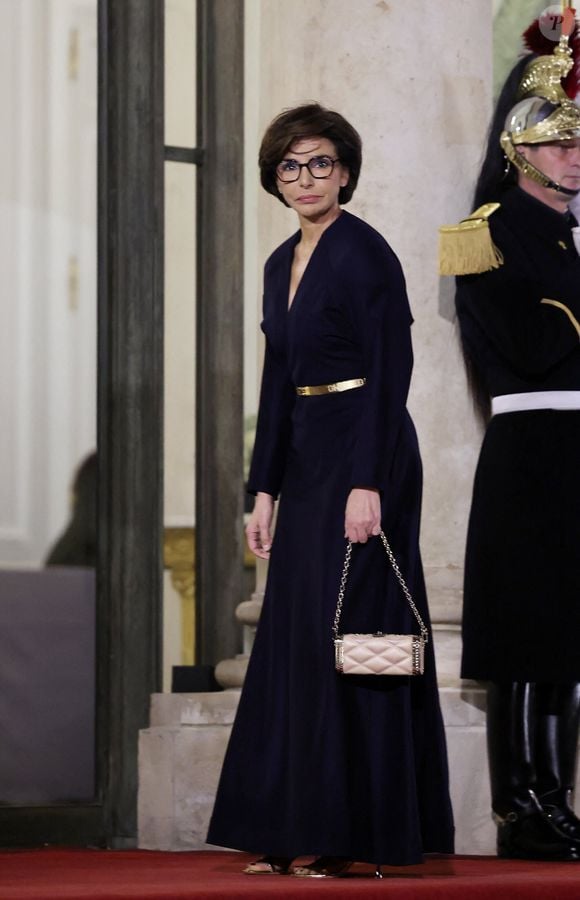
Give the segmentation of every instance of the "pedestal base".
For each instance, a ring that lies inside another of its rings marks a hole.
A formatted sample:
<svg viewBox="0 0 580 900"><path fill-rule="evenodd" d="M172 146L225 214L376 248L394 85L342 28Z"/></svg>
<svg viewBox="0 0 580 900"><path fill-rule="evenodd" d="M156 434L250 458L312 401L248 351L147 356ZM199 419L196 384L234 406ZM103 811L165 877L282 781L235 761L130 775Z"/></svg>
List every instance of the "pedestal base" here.
<svg viewBox="0 0 580 900"><path fill-rule="evenodd" d="M172 850L190 850L203 848L220 772L239 698L239 690L201 694L157 694L152 696L151 727L140 732L139 745L138 845L142 849Z"/></svg>
<svg viewBox="0 0 580 900"><path fill-rule="evenodd" d="M140 848L164 850L192 850L209 848L205 840L220 772L240 693L236 690L227 690L220 693L198 694L160 694L152 696L151 727L141 732L139 746L139 780L138 839ZM495 827L491 819L485 727L485 690L472 682L459 682L452 676L456 641L450 633L437 631L435 635L439 663L441 707L445 723L450 773L450 788L456 824L456 853L493 855L495 851Z"/></svg>
<svg viewBox="0 0 580 900"><path fill-rule="evenodd" d="M144 849L187 850L208 848L205 839L221 768L240 692L227 690L221 693L188 695L155 694L152 699L151 727L141 732L139 747L139 847ZM495 829L491 820L485 739L484 708L485 692L475 686L442 686L440 693L446 728L451 777L451 793L456 820L458 853L495 853Z"/></svg>

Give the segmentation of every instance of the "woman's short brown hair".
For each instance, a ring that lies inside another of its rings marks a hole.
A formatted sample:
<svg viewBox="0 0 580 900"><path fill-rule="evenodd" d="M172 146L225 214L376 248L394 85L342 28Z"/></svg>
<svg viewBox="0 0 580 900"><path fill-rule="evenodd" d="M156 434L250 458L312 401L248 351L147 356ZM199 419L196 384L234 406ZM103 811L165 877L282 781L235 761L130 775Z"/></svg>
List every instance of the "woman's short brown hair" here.
<svg viewBox="0 0 580 900"><path fill-rule="evenodd" d="M273 120L264 134L259 153L260 180L264 189L288 205L277 189L276 167L284 157L293 143L300 139L317 136L326 138L334 144L339 161L349 172L349 183L340 189L338 200L341 205L346 204L351 198L357 185L362 161L362 143L358 133L343 116L316 103L311 103L283 111Z"/></svg>

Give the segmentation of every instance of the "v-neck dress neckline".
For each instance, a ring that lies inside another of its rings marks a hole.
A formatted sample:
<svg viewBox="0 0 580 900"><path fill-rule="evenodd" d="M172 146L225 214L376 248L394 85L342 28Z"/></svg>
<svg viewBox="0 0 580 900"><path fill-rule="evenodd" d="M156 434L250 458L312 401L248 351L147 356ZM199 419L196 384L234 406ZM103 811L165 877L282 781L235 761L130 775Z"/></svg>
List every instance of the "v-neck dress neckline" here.
<svg viewBox="0 0 580 900"><path fill-rule="evenodd" d="M346 213L342 210L336 219L323 231L310 256L295 291L291 302L289 302L291 277L294 252L301 240L302 234L301 230L298 230L290 244L290 250L287 269L287 281L288 289L286 292L286 313L289 314L294 307L304 281L311 267L312 262L325 236Z"/></svg>

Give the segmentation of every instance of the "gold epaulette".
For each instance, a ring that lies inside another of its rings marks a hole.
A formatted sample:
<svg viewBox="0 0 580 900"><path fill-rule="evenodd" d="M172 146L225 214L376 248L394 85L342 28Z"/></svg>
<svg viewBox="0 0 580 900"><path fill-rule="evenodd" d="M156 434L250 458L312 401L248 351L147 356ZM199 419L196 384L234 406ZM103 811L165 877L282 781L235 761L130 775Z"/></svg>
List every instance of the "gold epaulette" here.
<svg viewBox="0 0 580 900"><path fill-rule="evenodd" d="M488 219L500 207L500 203L488 203L480 207L457 225L440 227L439 264L439 275L462 275L482 273L497 268L503 264L503 255L493 242L489 227Z"/></svg>

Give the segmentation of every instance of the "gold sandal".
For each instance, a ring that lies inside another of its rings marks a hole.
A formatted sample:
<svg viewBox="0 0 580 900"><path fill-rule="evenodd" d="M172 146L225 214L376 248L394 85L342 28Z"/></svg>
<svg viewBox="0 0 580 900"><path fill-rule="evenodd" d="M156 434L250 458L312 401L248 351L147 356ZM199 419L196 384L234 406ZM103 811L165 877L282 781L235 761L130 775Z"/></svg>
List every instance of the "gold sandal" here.
<svg viewBox="0 0 580 900"><path fill-rule="evenodd" d="M290 870L291 858L268 856L264 856L244 868L242 873L254 875L281 875L290 874Z"/></svg>
<svg viewBox="0 0 580 900"><path fill-rule="evenodd" d="M339 877L346 873L353 863L352 861L339 857L322 856L316 859L311 863L307 865L301 865L293 867L291 874L297 877L312 878L320 878Z"/></svg>

